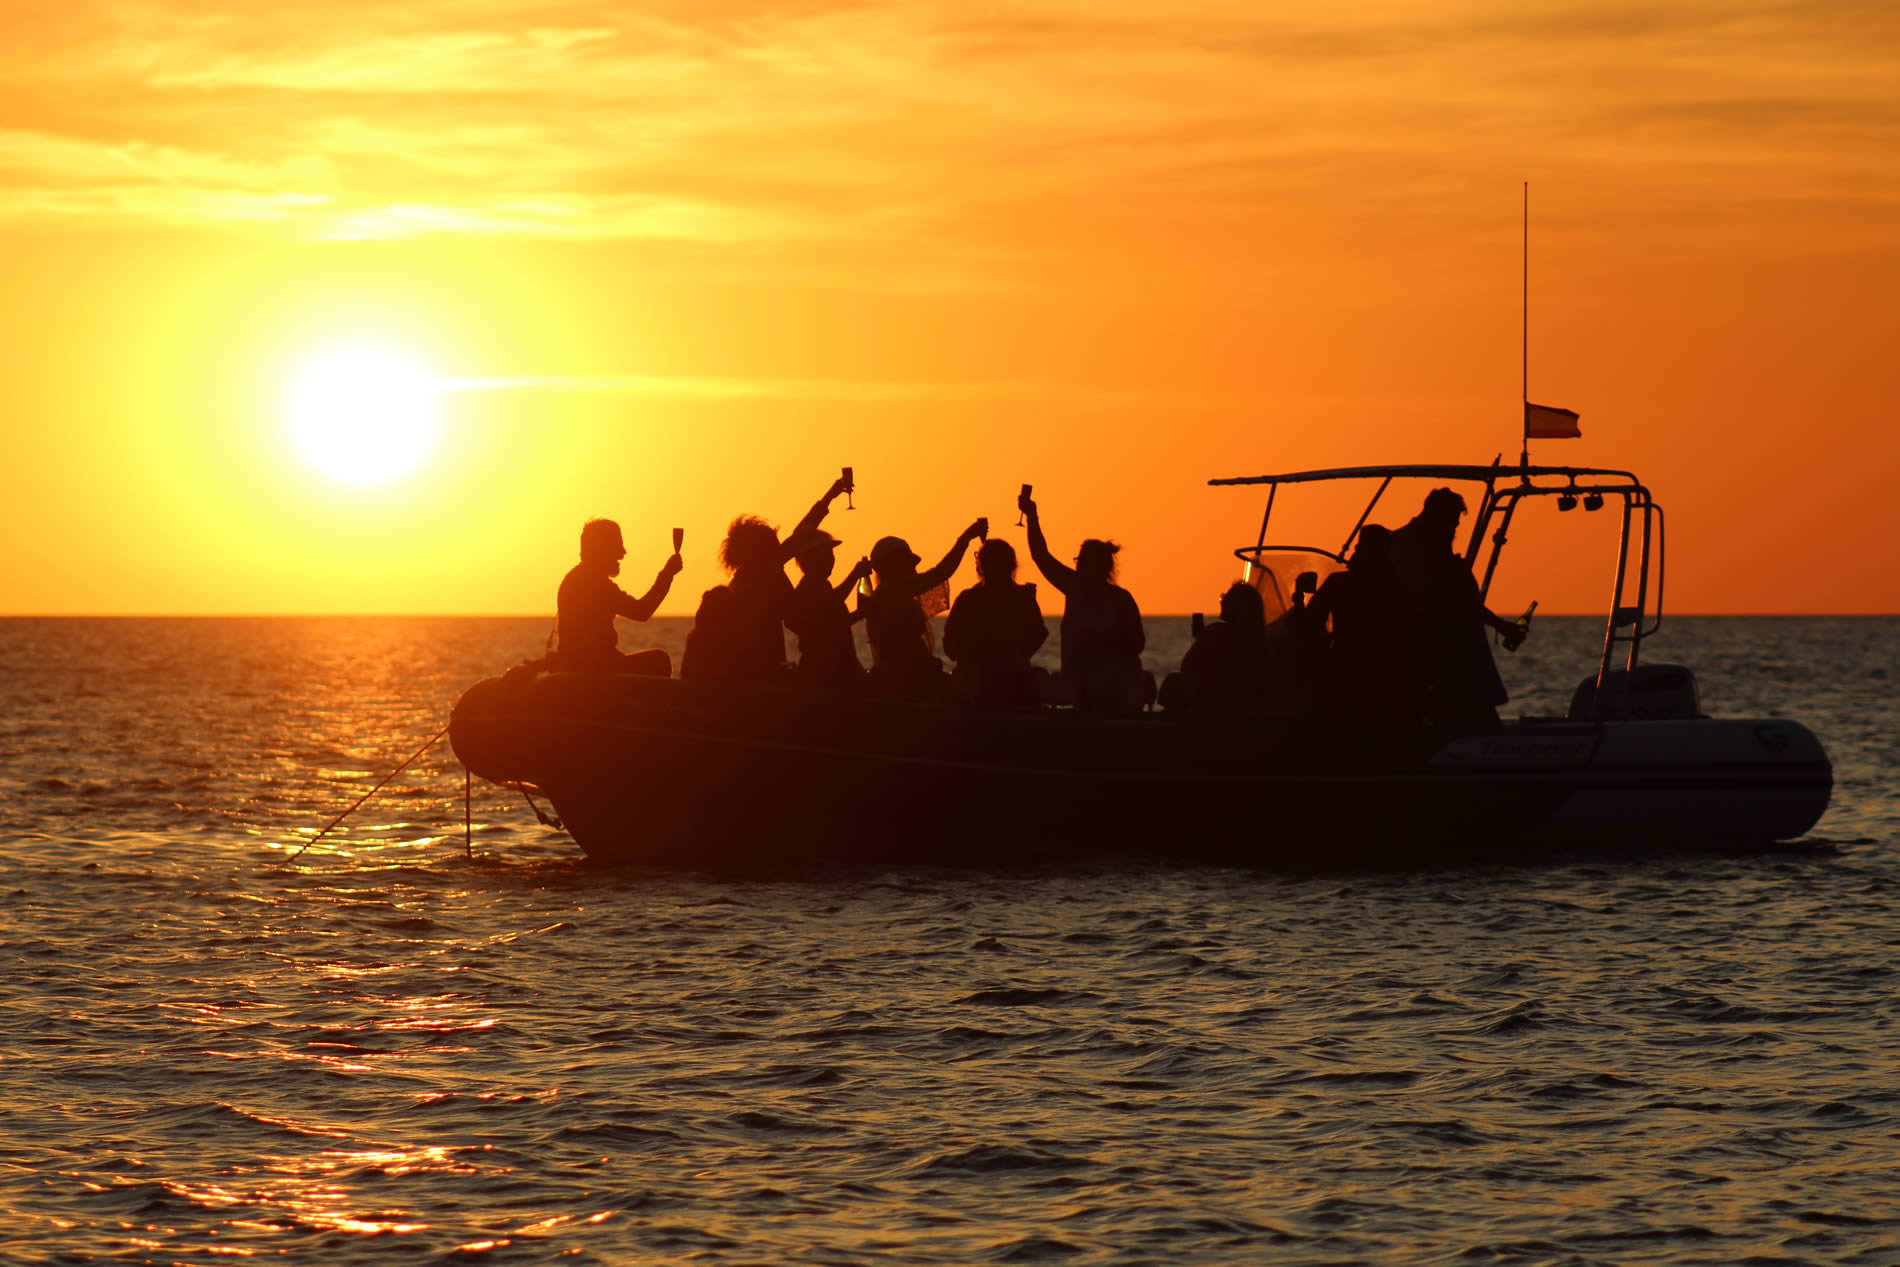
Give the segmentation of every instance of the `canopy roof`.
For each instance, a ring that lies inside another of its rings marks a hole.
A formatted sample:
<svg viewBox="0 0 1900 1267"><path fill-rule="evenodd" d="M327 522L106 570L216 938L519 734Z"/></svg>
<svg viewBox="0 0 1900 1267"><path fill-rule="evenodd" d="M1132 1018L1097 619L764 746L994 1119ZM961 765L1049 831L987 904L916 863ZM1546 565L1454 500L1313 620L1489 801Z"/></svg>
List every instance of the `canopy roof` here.
<svg viewBox="0 0 1900 1267"><path fill-rule="evenodd" d="M1547 466L1453 465L1414 464L1339 468L1268 475L1210 479L1208 483L1216 486L1300 483L1361 478L1419 478L1490 483L1506 478L1556 477L1574 479L1585 477L1614 477L1636 482L1633 473L1616 469Z"/></svg>

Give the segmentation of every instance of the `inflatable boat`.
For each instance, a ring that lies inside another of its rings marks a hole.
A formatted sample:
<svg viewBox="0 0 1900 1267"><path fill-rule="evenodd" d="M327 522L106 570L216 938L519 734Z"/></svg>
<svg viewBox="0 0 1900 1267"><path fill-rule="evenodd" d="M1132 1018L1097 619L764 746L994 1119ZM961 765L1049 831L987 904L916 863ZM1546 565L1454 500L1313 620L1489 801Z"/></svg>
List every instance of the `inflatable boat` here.
<svg viewBox="0 0 1900 1267"><path fill-rule="evenodd" d="M1692 674L1682 666L1640 663L1639 650L1662 624L1662 513L1645 488L1626 471L1493 465L1348 468L1210 482L1268 486L1268 502L1257 542L1234 551L1274 617L1324 573L1342 568L1355 536L1396 480L1475 483L1482 492L1464 557L1487 593L1515 513L1526 497L1558 497L1560 508L1621 506L1622 532L1602 660L1562 717L1517 719L1473 733L1350 728L1321 718L1167 710L1104 718L1067 710L991 713L850 695L521 667L471 686L454 708L449 732L457 755L474 775L551 802L558 821L593 862L715 868L776 868L865 861L959 865L1136 854L1304 868L1585 846L1637 849L1756 847L1801 838L1823 815L1832 789L1832 766L1816 736L1792 719L1704 717ZM1340 549L1268 544L1276 495L1287 485L1358 480L1377 487Z"/></svg>

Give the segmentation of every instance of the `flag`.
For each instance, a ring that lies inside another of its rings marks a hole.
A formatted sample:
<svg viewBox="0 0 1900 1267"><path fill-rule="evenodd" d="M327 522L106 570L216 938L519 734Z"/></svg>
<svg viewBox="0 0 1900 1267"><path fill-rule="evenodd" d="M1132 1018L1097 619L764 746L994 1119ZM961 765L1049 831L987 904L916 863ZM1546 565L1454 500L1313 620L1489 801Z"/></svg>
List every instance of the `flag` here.
<svg viewBox="0 0 1900 1267"><path fill-rule="evenodd" d="M1575 411L1525 402L1524 435L1526 439L1580 438L1579 416Z"/></svg>

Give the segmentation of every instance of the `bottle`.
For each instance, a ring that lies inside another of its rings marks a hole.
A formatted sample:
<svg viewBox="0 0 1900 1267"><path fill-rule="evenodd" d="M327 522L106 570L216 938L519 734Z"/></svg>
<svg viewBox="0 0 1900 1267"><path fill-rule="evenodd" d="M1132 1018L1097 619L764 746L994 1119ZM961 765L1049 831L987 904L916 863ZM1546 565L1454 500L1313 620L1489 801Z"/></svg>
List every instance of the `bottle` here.
<svg viewBox="0 0 1900 1267"><path fill-rule="evenodd" d="M1525 612L1513 622L1514 633L1503 639L1507 650L1514 651L1526 638L1530 629L1533 617L1538 605L1537 601L1533 600Z"/></svg>

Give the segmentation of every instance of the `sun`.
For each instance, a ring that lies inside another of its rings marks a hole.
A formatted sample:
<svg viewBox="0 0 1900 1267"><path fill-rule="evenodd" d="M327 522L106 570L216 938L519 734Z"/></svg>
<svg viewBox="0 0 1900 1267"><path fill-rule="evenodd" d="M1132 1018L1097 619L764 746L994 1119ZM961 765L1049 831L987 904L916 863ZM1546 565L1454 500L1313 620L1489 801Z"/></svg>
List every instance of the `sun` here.
<svg viewBox="0 0 1900 1267"><path fill-rule="evenodd" d="M313 467L331 478L355 484L381 483L413 471L433 449L438 426L438 382L421 360L395 343L365 340L333 343L311 352L295 365L286 384L284 404L291 439L297 451Z"/></svg>

